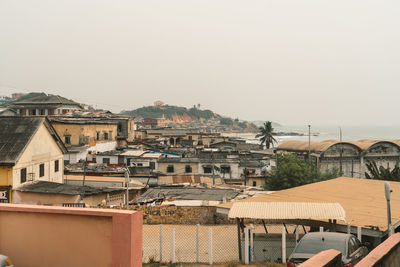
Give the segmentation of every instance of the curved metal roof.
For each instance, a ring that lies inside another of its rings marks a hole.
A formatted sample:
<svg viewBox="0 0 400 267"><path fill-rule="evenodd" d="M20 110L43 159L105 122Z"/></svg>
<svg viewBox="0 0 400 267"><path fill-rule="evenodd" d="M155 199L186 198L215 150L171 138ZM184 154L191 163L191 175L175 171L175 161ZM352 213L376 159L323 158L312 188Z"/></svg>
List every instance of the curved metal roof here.
<svg viewBox="0 0 400 267"><path fill-rule="evenodd" d="M323 203L301 202L235 202L229 212L229 218L240 218L282 220L299 219L310 220L324 220L333 219L345 221L346 215L342 206L338 203Z"/></svg>
<svg viewBox="0 0 400 267"><path fill-rule="evenodd" d="M309 143L306 141L300 141L292 140L283 143L276 148L279 150L285 150L304 151L308 151ZM339 143L339 141L335 140L324 140L326 141L316 142L311 142L310 145L310 150L312 151L316 151L321 152L325 151L331 146L337 143Z"/></svg>
<svg viewBox="0 0 400 267"><path fill-rule="evenodd" d="M314 152L324 152L330 147L337 144L347 144L355 146L362 151L366 151L374 145L378 143L389 143L399 148L400 150L400 140L387 141L377 140L372 140L367 139L363 140L347 142L343 141L342 142L335 140L327 140L319 142L310 142L310 150ZM279 150L304 151L308 151L308 147L309 145L308 141L300 141L292 140L283 143L276 148Z"/></svg>

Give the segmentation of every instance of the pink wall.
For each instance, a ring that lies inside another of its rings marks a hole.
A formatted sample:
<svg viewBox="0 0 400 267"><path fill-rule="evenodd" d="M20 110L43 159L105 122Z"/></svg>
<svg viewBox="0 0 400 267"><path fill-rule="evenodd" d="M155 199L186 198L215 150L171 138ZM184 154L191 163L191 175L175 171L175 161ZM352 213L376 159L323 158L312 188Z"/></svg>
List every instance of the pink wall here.
<svg viewBox="0 0 400 267"><path fill-rule="evenodd" d="M358 267L362 267L383 266L399 266L400 260L400 233L395 233L378 246L373 250L363 259L359 263L354 266Z"/></svg>
<svg viewBox="0 0 400 267"><path fill-rule="evenodd" d="M302 267L341 267L343 266L342 261L341 252L333 249L329 249L329 250L322 251L300 265Z"/></svg>
<svg viewBox="0 0 400 267"><path fill-rule="evenodd" d="M52 266L102 266L125 267L142 265L142 216L140 212L103 209L67 208L60 207L12 204L0 204L0 249L1 253L9 256L15 266L37 267Z"/></svg>

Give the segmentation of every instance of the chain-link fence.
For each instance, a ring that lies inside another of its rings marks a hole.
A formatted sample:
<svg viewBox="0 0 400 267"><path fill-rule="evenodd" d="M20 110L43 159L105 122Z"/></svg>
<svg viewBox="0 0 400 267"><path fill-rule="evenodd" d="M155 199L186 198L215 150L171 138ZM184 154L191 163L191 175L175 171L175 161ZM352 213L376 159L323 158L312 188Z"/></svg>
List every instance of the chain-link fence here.
<svg viewBox="0 0 400 267"><path fill-rule="evenodd" d="M238 238L237 225L143 225L143 263L153 262L210 263L219 263L239 260ZM252 243L250 255L253 261L282 261L282 225L269 225L266 232L263 225L255 225L252 230ZM288 257L295 247L296 241L294 231L295 227L288 225L285 229L288 233L286 236L286 254ZM242 258L244 259L245 251L245 243L243 233L241 237Z"/></svg>
<svg viewBox="0 0 400 267"><path fill-rule="evenodd" d="M143 262L186 262L190 263L199 262L203 263L216 262L224 262L238 260L238 253L237 230L236 225L209 225L205 226L201 225L143 225Z"/></svg>

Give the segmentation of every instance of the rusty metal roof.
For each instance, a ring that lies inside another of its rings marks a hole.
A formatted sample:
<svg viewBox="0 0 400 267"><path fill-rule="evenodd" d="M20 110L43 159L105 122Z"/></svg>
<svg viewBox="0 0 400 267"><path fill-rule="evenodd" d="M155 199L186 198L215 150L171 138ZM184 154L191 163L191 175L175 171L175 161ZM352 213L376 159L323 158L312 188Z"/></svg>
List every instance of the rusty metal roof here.
<svg viewBox="0 0 400 267"><path fill-rule="evenodd" d="M345 221L346 215L342 206L338 203L321 203L299 202L235 202L229 212L229 218L267 219L288 220L293 219L316 220L322 220L335 219Z"/></svg>

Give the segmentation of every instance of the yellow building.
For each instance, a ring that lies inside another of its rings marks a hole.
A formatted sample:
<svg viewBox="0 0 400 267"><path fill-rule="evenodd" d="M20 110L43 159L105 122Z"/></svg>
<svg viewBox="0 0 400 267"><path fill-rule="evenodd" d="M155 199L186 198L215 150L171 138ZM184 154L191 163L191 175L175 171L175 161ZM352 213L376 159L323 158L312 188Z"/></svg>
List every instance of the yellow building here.
<svg viewBox="0 0 400 267"><path fill-rule="evenodd" d="M66 153L66 149L61 140L49 122L45 117L20 117L14 116L12 117L0 117L0 203L6 203L11 202L11 190L26 182L38 180L58 182L63 183L63 154Z"/></svg>
<svg viewBox="0 0 400 267"><path fill-rule="evenodd" d="M163 158L159 160L158 161L158 165L157 170L158 172L170 175L187 175L198 174L199 172L199 164L200 160L197 158Z"/></svg>
<svg viewBox="0 0 400 267"><path fill-rule="evenodd" d="M94 146L98 144L117 141L118 125L118 121L113 121L94 118L92 119L82 118L78 118L70 117L72 118L50 117L51 123L57 133L63 141L66 147L87 145Z"/></svg>

